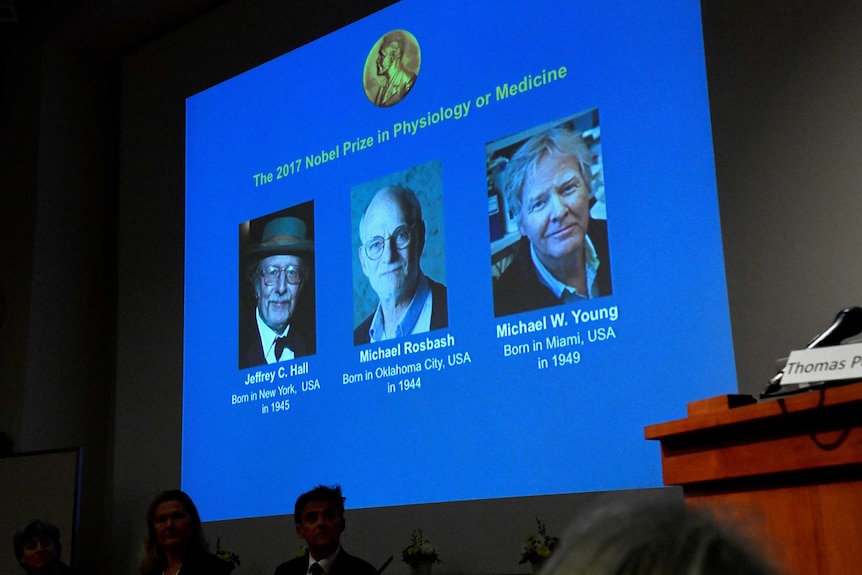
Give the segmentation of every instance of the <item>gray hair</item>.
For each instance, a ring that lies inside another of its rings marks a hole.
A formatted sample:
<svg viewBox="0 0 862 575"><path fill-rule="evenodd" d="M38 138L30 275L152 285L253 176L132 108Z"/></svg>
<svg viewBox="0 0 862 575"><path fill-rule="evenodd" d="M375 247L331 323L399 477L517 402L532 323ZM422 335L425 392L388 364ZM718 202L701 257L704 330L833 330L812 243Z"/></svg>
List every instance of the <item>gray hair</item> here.
<svg viewBox="0 0 862 575"><path fill-rule="evenodd" d="M773 575L778 573L749 542L728 526L720 523L704 508L693 509L680 501L659 505L655 503L633 507L605 507L590 515L585 522L574 524L563 538L561 546L549 559L540 575L725 575Z"/></svg>
<svg viewBox="0 0 862 575"><path fill-rule="evenodd" d="M591 175L592 155L581 134L566 125L552 128L534 135L522 144L512 156L505 168L506 180L504 187L504 192L513 214L520 215L524 188L527 180L534 176L537 164L540 159L547 156L558 157L572 157L577 160L588 191L591 194Z"/></svg>

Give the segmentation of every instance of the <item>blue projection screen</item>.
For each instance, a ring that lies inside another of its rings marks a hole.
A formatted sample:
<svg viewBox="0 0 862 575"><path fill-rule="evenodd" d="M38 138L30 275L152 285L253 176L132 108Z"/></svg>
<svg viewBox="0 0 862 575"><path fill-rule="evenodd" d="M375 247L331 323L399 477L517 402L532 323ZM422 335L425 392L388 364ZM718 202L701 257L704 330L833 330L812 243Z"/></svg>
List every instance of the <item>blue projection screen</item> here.
<svg viewBox="0 0 862 575"><path fill-rule="evenodd" d="M184 385L182 484L195 498L205 521L291 513L295 496L319 483L341 483L355 508L660 486L659 447L643 439L643 426L683 416L686 402L736 390L718 211L699 2L571 2L567 0L458 2L416 0L401 3L187 99Z"/></svg>

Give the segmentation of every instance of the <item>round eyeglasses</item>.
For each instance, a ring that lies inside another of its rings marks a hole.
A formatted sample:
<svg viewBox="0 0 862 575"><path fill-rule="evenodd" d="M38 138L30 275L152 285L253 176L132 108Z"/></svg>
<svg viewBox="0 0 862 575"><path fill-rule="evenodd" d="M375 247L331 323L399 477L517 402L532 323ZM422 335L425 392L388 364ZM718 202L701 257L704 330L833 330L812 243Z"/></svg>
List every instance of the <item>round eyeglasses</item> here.
<svg viewBox="0 0 862 575"><path fill-rule="evenodd" d="M382 256L386 243L392 240L396 249L403 249L410 245L416 224L398 226L389 237L375 236L369 239L363 246L366 256L371 260L377 260Z"/></svg>
<svg viewBox="0 0 862 575"><path fill-rule="evenodd" d="M281 274L283 273L288 284L294 285L301 284L303 277L303 268L300 266L290 265L284 268L273 266L268 267L260 272L263 282L267 286L272 286L278 284Z"/></svg>

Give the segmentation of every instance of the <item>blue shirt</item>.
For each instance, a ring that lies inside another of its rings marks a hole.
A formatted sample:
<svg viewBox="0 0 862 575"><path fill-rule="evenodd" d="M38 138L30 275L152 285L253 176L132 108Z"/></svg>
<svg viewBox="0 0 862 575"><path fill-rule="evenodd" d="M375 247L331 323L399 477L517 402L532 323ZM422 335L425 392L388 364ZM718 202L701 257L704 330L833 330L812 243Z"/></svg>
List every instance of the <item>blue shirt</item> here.
<svg viewBox="0 0 862 575"><path fill-rule="evenodd" d="M429 283L425 275L420 270L418 283L416 291L404 315L396 328L392 337L387 338L383 323L383 313L380 303L378 305L369 328L369 337L371 342L375 342L397 338L416 333L423 333L429 331L432 308L432 301Z"/></svg>
<svg viewBox="0 0 862 575"><path fill-rule="evenodd" d="M581 294L573 287L569 286L555 278L539 259L531 242L530 247L531 257L540 279L555 295L559 299L574 301L578 299L587 299L599 297L599 291L595 282L600 263L594 246L588 235L584 235L584 244L586 260L585 266L586 274L587 294Z"/></svg>

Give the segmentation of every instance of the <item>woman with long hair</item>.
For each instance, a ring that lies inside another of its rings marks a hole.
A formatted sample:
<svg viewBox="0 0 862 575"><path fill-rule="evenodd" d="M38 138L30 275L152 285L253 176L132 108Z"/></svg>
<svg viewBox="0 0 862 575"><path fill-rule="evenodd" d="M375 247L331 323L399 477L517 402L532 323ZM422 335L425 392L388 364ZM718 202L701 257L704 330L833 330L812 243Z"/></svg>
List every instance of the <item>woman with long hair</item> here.
<svg viewBox="0 0 862 575"><path fill-rule="evenodd" d="M144 540L140 568L141 575L222 575L226 575L233 569L233 565L210 553L203 533L199 514L191 498L181 490L167 490L157 495L149 505L146 518L147 532Z"/></svg>

